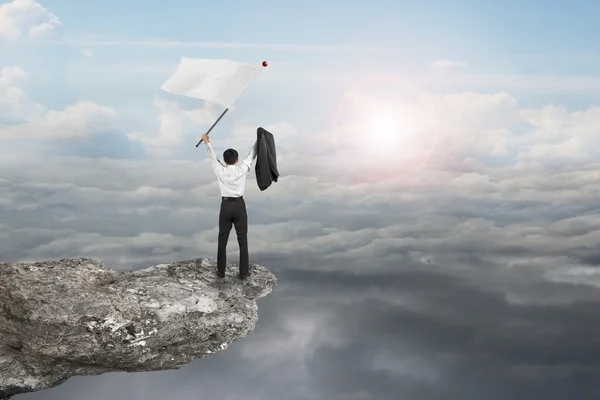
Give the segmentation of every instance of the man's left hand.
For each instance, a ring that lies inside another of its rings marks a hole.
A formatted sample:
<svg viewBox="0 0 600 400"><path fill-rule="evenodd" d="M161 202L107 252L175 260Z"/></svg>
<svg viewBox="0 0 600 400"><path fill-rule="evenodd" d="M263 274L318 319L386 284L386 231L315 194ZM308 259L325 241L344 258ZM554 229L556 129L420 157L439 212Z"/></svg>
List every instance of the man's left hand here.
<svg viewBox="0 0 600 400"><path fill-rule="evenodd" d="M207 134L203 134L202 136L202 140L206 143L209 143L209 138Z"/></svg>

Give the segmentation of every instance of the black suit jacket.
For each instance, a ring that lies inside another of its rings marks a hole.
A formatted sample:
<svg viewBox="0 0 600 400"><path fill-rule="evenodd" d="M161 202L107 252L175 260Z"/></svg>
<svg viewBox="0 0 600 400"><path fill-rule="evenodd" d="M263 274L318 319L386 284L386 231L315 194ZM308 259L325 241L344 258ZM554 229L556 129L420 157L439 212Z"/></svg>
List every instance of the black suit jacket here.
<svg viewBox="0 0 600 400"><path fill-rule="evenodd" d="M277 182L279 175L277 168L276 157L276 153L274 139L272 134L261 127L257 128L257 158L255 166L255 173L259 189L263 191L269 187L272 182Z"/></svg>

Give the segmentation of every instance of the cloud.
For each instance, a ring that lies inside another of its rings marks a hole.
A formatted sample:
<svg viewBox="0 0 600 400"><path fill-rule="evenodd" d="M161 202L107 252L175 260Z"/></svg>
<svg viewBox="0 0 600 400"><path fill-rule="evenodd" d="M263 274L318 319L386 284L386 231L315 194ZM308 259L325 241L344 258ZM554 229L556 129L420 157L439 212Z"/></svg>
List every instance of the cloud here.
<svg viewBox="0 0 600 400"><path fill-rule="evenodd" d="M112 123L117 114L114 110L88 101L82 101L66 107L62 110L47 110L41 105L29 99L24 90L16 86L17 81L28 78L28 73L16 65L15 67L5 67L0 70L0 120L5 123L0 126L0 139L35 140L39 139L46 140L59 140L83 138L97 133L101 133L113 127Z"/></svg>
<svg viewBox="0 0 600 400"><path fill-rule="evenodd" d="M311 358L318 357L316 353L320 346L341 346L345 341L339 338L337 330L330 325L331 317L327 314L315 309L307 310L290 309L289 315L278 322L277 330L273 330L269 333L249 340L243 344L240 353L242 358L251 362L258 369L269 371L276 369L280 372L280 377L290 384L301 384L310 379L311 373L309 367ZM281 331L288 332L282 336Z"/></svg>
<svg viewBox="0 0 600 400"><path fill-rule="evenodd" d="M219 143L226 143L231 144L240 149L242 154L248 151L257 139L257 130L258 126L252 126L245 124L239 123L234 125L229 134L218 140ZM298 139L301 133L297 127L287 122L278 122L264 125L263 128L270 132L276 133L277 138L289 138L290 140ZM280 142L279 139L276 148L280 154L298 149L298 141L292 146L288 145L289 141Z"/></svg>
<svg viewBox="0 0 600 400"><path fill-rule="evenodd" d="M583 260L593 257L597 221L588 217L575 221L551 214L565 205L577 208L593 207L596 178L588 172L554 173L522 169L510 173L465 174L441 175L424 186L407 183L366 183L349 187L327 179L293 175L281 180L266 192L260 192L249 180L247 196L252 202L252 247L255 254L277 254L314 259L305 268L318 270L343 269L347 271L374 270L386 271L384 264L394 261L409 268L415 267L457 273L464 269L466 279L478 281L480 273L462 265L460 253L478 249L484 259L498 260L510 269L503 270L507 277L518 272L538 271L531 279L546 280L555 271L563 271L563 264L547 263L546 269L518 267L533 257L546 257L551 260L564 254L571 254ZM173 162L69 159L44 160L44 168L29 159L26 163L6 157L3 169L13 171L3 185L3 206L8 214L30 215L38 229L45 229L50 240L27 249L27 258L50 258L64 254L107 257L118 265L158 262L172 255L211 254L216 242L216 215L212 214L218 202L218 188L205 162ZM53 209L51 220L39 217L41 211ZM377 257L370 267L363 266L364 257ZM392 223L387 215L404 215L399 223ZM98 226L99 222L105 228L81 231L82 226ZM10 236L16 239L26 232L15 231ZM273 203L278 203L278 213L270 213ZM423 171L420 176L436 175L434 171ZM2 254L11 254L8 246ZM438 214L430 215L428 210L435 210Z"/></svg>
<svg viewBox="0 0 600 400"><path fill-rule="evenodd" d="M59 41L47 40L40 42L49 45L62 45L86 47L146 47L166 49L177 48L201 48L224 49L258 49L274 51L291 52L301 51L306 52L355 52L378 53L388 53L396 50L390 49L369 47L317 44L275 43L229 42L182 41L163 38L147 38L142 39L120 38L111 38L95 37L90 39L72 38L64 38Z"/></svg>
<svg viewBox="0 0 600 400"><path fill-rule="evenodd" d="M550 162L558 164L568 162L579 162L596 160L600 153L598 149L600 142L596 134L600 128L600 107L591 107L584 111L568 112L565 107L547 106L539 110L527 109L522 111L522 118L535 129L529 136L520 140L523 146L529 147L520 155L520 159Z"/></svg>
<svg viewBox="0 0 600 400"><path fill-rule="evenodd" d="M67 107L60 111L49 110L42 119L36 121L5 127L0 127L0 139L28 139L61 140L82 138L95 134L104 132L112 127L112 121L116 116L116 112L110 108L104 107L88 101L82 101Z"/></svg>
<svg viewBox="0 0 600 400"><path fill-rule="evenodd" d="M0 38L4 38L12 41L25 38L30 39L41 39L51 37L62 24L58 17L53 14L34 0L14 0L11 2L0 5Z"/></svg>
<svg viewBox="0 0 600 400"><path fill-rule="evenodd" d="M408 99L388 97L385 101L367 92L353 91L342 96L331 124L326 130L307 132L298 135L278 134L278 144L281 148L287 174L301 174L310 164L310 169L315 176L347 183L351 182L400 181L407 183L416 180L424 180L435 176L431 170L436 170L440 179L446 179L449 172L474 172L489 162L489 158L514 158L520 143L511 132L524 123L517 99L506 93L483 94L472 92L441 94L422 92L416 94ZM315 148L314 152L301 152L305 148Z"/></svg>
<svg viewBox="0 0 600 400"><path fill-rule="evenodd" d="M440 179L448 179L448 173L480 174L490 168L493 173L499 172L498 166L515 168L556 168L566 165L583 165L598 160L600 143L595 133L600 129L600 108L592 106L586 109L569 111L563 106L545 106L538 108L522 108L516 97L504 92L485 94L470 91L444 94L417 92L408 99L390 96L384 101L371 93L354 91L342 96L331 125L327 130L308 132L298 135L280 135L278 139L283 146L287 173L296 174L305 169L308 159L316 176L347 182L352 179L360 181L378 181L391 180L407 182L434 176L432 171L436 170ZM319 142L318 150L308 154L286 150L310 147ZM378 119L394 116L383 130L378 123Z"/></svg>
<svg viewBox="0 0 600 400"><path fill-rule="evenodd" d="M15 66L16 67L5 67L0 70L0 85L6 87L10 85L20 78L26 77L28 74L19 67Z"/></svg>
<svg viewBox="0 0 600 400"><path fill-rule="evenodd" d="M550 396L566 384L572 397L591 398L599 369L594 353L600 297L598 274L600 220L597 216L598 163L596 149L598 111L594 106L570 111L559 106L524 108L516 96L505 92L486 94L469 91L444 94L419 92L410 98L380 98L371 93L355 91L345 94L330 126L318 131L278 120L264 126L275 133L282 179L263 192L258 189L251 172L245 196L248 208L251 261L271 267L281 280L277 290L261 304L261 318L255 334L213 358L200 361L172 375L139 374L130 382L118 374L88 379L85 384L101 383L117 394L143 387L153 396L190 397L200 386L209 397L301 399L439 398L462 399ZM0 242L0 254L9 262L84 256L99 258L116 269L130 269L177 259L215 257L220 193L206 158L125 160L14 154L5 150L0 163ZM189 132L185 125L211 124L215 115L205 109L189 109L169 100L156 99L160 134L151 140L138 137L133 141L173 154ZM360 134L361 123L379 118L383 105L389 113L400 116L395 134L410 132L382 157L368 148L376 131ZM218 140L245 149L254 138L255 126L244 121ZM53 391L57 398L70 397L85 381L73 379ZM27 76L13 68L0 75L8 88ZM223 373L235 374L239 386L216 384ZM233 234L228 250L228 262L237 263L237 248ZM102 125L101 119L81 127ZM180 379L193 385L172 384Z"/></svg>
<svg viewBox="0 0 600 400"><path fill-rule="evenodd" d="M200 139L201 134L198 133L198 126L204 127L208 128L215 121L217 117L214 110L210 107L185 109L176 101L167 100L160 97L155 97L154 101L154 105L158 112L159 129L157 135L151 135L147 133L137 132L127 133L127 137L131 140L140 143L145 149L148 155L158 158L167 157L172 157L179 148L178 146L184 142L184 140L191 142ZM193 123L195 128L193 132L185 127L185 121Z"/></svg>
<svg viewBox="0 0 600 400"><path fill-rule="evenodd" d="M30 100L24 90L16 86L18 82L26 80L28 76L27 72L17 66L12 67L5 67L0 70L0 122L8 123L12 123L28 121L32 119L39 118L43 113L43 107L40 105Z"/></svg>
<svg viewBox="0 0 600 400"><path fill-rule="evenodd" d="M388 351L384 351L372 354L371 368L376 371L381 371L396 377L413 379L426 381L434 383L437 379L437 374L434 367L431 366L432 362L418 355L402 354L392 354Z"/></svg>
<svg viewBox="0 0 600 400"><path fill-rule="evenodd" d="M459 67L462 67L467 65L466 63L458 61L446 59L441 59L433 61L430 64L430 68L435 71L442 71Z"/></svg>
<svg viewBox="0 0 600 400"><path fill-rule="evenodd" d="M489 88L505 91L518 90L522 92L541 94L596 94L600 89L600 76L595 74L583 75L555 74L510 74L492 73L486 74L472 73L468 74L462 73L445 74L431 73L422 73L418 74L379 74L369 76L365 81L370 85L394 85L405 88L408 81L413 85L438 90L442 89L455 91L464 89L471 90L478 90Z"/></svg>

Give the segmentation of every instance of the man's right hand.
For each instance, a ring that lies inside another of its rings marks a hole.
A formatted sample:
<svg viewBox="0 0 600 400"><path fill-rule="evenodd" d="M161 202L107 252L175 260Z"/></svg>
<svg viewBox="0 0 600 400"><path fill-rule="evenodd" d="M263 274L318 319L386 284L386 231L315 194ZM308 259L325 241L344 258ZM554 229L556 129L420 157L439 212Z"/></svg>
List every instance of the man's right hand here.
<svg viewBox="0 0 600 400"><path fill-rule="evenodd" d="M205 143L209 143L209 138L207 134L203 134L201 138Z"/></svg>

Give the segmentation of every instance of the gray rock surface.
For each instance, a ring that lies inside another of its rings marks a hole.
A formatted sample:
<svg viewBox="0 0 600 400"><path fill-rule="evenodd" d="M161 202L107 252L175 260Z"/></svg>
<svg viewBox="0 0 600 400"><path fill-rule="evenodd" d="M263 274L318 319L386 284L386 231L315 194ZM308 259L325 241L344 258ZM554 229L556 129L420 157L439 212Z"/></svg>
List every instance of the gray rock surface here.
<svg viewBox="0 0 600 400"><path fill-rule="evenodd" d="M132 372L177 369L194 360L225 349L232 342L248 335L253 331L258 318L257 299L266 296L277 283L276 277L263 266L250 265L251 276L242 282L237 275L238 266L228 265L226 279L215 278L215 260L200 259L163 264L139 270L118 272L93 259L80 258L32 263L0 263L0 399L7 399L16 394L41 390L61 384L70 377L120 371Z"/></svg>

